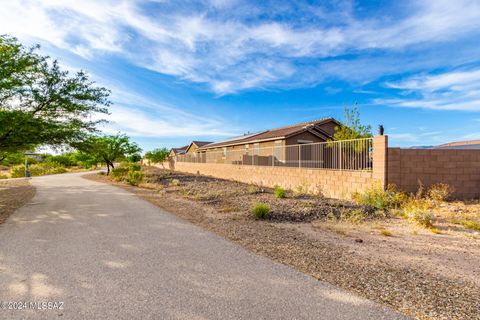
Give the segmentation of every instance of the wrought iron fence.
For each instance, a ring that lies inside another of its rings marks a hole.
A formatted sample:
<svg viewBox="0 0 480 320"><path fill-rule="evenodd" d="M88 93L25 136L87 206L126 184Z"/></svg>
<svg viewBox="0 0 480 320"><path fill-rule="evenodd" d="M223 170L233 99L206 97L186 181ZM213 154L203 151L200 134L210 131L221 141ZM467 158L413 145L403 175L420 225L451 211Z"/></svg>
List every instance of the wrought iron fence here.
<svg viewBox="0 0 480 320"><path fill-rule="evenodd" d="M259 147L259 144L246 144L234 146L221 147L204 150L191 154L176 155L175 161L179 162L202 163L209 163L264 166L308 168L319 169L350 170L372 170L373 138L364 138L358 139L291 145L276 144L268 147Z"/></svg>

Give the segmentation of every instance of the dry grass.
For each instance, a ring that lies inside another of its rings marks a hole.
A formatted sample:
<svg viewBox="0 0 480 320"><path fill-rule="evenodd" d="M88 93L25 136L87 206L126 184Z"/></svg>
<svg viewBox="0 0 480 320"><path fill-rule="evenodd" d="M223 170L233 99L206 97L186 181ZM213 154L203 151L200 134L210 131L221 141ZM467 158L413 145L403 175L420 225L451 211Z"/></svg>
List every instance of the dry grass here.
<svg viewBox="0 0 480 320"><path fill-rule="evenodd" d="M382 236L386 236L388 237L392 236L392 235L391 231L390 231L386 229L382 229L381 231L380 229L380 233Z"/></svg>

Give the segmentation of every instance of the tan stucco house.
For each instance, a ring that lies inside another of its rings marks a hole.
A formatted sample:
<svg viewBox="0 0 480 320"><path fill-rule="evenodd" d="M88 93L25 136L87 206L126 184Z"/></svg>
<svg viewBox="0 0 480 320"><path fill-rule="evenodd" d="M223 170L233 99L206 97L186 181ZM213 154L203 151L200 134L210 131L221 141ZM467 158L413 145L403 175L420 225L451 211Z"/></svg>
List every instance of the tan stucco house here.
<svg viewBox="0 0 480 320"><path fill-rule="evenodd" d="M169 157L173 157L177 155L184 154L185 154L187 149L190 146L186 145L188 146L185 146L177 148L172 148L169 153Z"/></svg>
<svg viewBox="0 0 480 320"><path fill-rule="evenodd" d="M326 119L316 120L268 130L236 137L226 140L218 142L200 145L192 143L186 153L194 153L203 160L200 162L250 164L252 163L264 165L275 163L286 163L290 161L297 161L299 157L299 150L302 152L302 158L308 157L309 148L295 148L293 146L326 141L333 137L336 128L340 123L336 120L332 118L324 118Z"/></svg>

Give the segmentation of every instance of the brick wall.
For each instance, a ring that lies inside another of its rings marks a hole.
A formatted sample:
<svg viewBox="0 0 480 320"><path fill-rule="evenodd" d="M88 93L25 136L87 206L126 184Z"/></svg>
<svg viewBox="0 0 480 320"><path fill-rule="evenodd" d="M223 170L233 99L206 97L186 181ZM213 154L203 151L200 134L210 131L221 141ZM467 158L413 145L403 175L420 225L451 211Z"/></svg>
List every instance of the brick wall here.
<svg viewBox="0 0 480 320"><path fill-rule="evenodd" d="M458 198L478 198L480 195L480 150L424 149L410 149L388 148L388 182L396 185L402 190L409 192L415 192L418 188L418 181L427 186L436 183L446 183L454 187L456 191L454 195Z"/></svg>
<svg viewBox="0 0 480 320"><path fill-rule="evenodd" d="M320 193L327 197L350 199L352 192L361 191L371 186L373 181L372 172L366 171L349 171L279 167L237 165L227 164L193 163L178 162L175 165L175 170L185 172L212 176L225 179L234 180L246 183L252 183L270 187L278 185L288 189L294 189L300 186L306 187L310 193Z"/></svg>

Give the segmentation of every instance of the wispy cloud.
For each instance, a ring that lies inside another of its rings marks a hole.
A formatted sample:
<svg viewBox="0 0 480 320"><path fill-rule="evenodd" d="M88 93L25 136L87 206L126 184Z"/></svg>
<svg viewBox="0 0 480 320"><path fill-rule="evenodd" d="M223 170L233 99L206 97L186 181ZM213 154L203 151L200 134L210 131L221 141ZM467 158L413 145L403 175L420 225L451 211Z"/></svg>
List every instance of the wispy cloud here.
<svg viewBox="0 0 480 320"><path fill-rule="evenodd" d="M413 2L403 8L400 18L388 15L383 18L359 17L352 4L342 3L327 10L321 6L285 4L266 7L256 3L248 3L240 1L214 0L187 5L170 2L127 0L122 1L66 0L12 0L2 3L0 13L0 31L15 35L44 40L89 59L101 54L114 54L130 60L134 64L196 83L206 84L210 90L218 94L227 94L253 88L295 87L318 82L336 73L326 65L307 63L312 59L337 58L350 54L373 50L400 50L409 46L428 42L439 43L478 33L480 26L480 5L478 1L459 0L455 1L442 0ZM274 15L299 17L292 20L285 19L275 20L267 18ZM386 71L390 68L387 64L372 66Z"/></svg>
<svg viewBox="0 0 480 320"><path fill-rule="evenodd" d="M469 71L459 70L432 75L427 75L415 76L396 82L391 82L386 84L387 87L400 90L404 97L400 99L378 99L376 102L383 105L390 105L402 107L427 108L427 109L448 110L480 111L480 69L467 70Z"/></svg>
<svg viewBox="0 0 480 320"><path fill-rule="evenodd" d="M108 87L112 90L112 100L115 104L109 108L111 113L108 117L108 122L101 128L103 132L110 133L123 132L134 137L154 137L158 138L167 137L182 137L195 138L193 137L232 136L238 134L239 130L230 125L226 126L227 120L217 117L200 115L185 111L179 106L170 106L166 104L152 100L129 90L125 88L118 87L110 84ZM102 115L97 115L98 119L102 118Z"/></svg>

